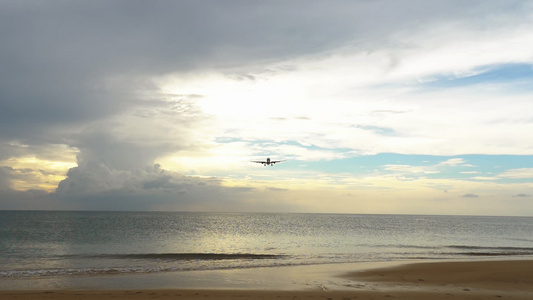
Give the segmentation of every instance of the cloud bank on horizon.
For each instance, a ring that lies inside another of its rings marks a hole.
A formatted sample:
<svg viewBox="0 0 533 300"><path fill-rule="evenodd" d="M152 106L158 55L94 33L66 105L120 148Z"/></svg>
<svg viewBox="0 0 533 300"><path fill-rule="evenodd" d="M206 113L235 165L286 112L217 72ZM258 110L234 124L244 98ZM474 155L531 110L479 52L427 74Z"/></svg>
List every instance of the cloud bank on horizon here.
<svg viewBox="0 0 533 300"><path fill-rule="evenodd" d="M0 0L0 185L0 209L183 210L385 213L533 215L533 65L533 4L529 1L285 1L135 1L45 2ZM252 165L248 161L267 157L289 160L270 169Z"/></svg>

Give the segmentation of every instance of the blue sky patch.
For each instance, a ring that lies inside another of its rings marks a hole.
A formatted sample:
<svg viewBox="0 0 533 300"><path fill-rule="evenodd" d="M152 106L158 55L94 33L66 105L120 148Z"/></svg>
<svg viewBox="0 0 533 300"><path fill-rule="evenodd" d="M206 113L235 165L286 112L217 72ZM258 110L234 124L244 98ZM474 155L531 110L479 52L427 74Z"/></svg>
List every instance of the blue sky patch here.
<svg viewBox="0 0 533 300"><path fill-rule="evenodd" d="M444 88L470 86L470 85L496 83L515 83L519 84L523 81L530 82L533 78L533 67L529 64L505 64L501 65L480 67L472 71L475 75L463 77L449 74L450 75L444 75L433 77L434 80L423 83L422 86L428 88Z"/></svg>
<svg viewBox="0 0 533 300"><path fill-rule="evenodd" d="M329 161L307 162L305 167L319 171L333 173L351 173L355 176L366 176L374 174L401 174L411 177L441 179L449 178L469 180L489 180L492 176L494 181L509 182L533 182L533 178L524 178L506 177L505 172L509 170L533 168L533 156L529 155L470 155L448 156L414 155L388 153L376 154L378 155L361 156Z"/></svg>

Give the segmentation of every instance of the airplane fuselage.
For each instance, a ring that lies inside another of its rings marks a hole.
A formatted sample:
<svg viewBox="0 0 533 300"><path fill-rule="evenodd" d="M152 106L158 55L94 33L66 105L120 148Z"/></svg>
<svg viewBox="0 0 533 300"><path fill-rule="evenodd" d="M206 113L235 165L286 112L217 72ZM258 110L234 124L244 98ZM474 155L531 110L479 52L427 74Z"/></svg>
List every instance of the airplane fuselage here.
<svg viewBox="0 0 533 300"><path fill-rule="evenodd" d="M279 161L273 160L272 160L269 158L267 158L266 161L251 161L255 163L260 163L264 165L265 166L269 165L272 166L277 163L278 163L283 161L277 160Z"/></svg>

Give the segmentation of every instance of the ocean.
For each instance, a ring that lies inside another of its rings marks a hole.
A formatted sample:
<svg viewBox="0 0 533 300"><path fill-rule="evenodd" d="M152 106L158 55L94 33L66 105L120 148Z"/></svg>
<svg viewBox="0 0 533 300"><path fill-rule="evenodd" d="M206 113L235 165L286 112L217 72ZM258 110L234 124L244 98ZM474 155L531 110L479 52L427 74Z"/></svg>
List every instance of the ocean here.
<svg viewBox="0 0 533 300"><path fill-rule="evenodd" d="M0 211L0 280L28 278L68 277L101 275L144 274L214 270L233 270L266 267L413 260L473 259L499 257L514 258L533 256L533 217L438 216L408 215L293 214L275 213L204 213L182 212L78 212L56 211Z"/></svg>

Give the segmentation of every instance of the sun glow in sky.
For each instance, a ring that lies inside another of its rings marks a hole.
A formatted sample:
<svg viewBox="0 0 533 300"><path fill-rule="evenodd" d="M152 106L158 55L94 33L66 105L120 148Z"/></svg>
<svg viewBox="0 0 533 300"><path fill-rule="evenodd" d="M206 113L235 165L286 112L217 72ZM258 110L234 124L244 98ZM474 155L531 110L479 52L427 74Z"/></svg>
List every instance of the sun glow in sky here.
<svg viewBox="0 0 533 300"><path fill-rule="evenodd" d="M157 4L125 2L119 7L104 1L81 3L0 1L0 28L11 28L1 31L0 63L0 209L176 210L505 215L533 215L533 31L533 4L528 1L324 1L218 2L161 1ZM267 158L287 160L270 168L249 161Z"/></svg>

